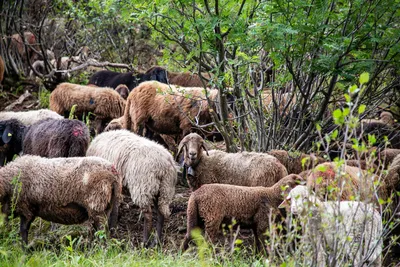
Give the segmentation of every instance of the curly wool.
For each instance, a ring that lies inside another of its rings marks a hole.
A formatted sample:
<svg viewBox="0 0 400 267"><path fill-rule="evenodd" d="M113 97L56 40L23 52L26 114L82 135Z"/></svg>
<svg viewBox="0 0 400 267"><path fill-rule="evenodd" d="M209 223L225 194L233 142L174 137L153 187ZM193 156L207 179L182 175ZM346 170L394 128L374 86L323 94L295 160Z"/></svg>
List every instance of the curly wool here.
<svg viewBox="0 0 400 267"><path fill-rule="evenodd" d="M225 220L229 222L234 218L239 223L245 223L246 226L256 230L254 233L256 240L258 249L261 248L260 240L268 227L268 220L271 210L277 208L284 198L282 190L282 187L286 186L292 188L303 179L297 175L292 174L283 178L270 187L249 187L224 184L207 184L202 186L191 194L188 202L187 213L187 232L184 243L184 249L187 249L190 238L190 234L195 227L199 226L200 220L204 221L206 233L212 241L215 239L220 225Z"/></svg>

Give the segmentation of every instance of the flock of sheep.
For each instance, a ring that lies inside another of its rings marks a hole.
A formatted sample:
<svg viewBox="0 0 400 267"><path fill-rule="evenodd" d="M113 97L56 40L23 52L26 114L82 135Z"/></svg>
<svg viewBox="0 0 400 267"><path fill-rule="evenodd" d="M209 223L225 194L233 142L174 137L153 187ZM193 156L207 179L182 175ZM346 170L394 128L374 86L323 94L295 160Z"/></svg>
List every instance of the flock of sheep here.
<svg viewBox="0 0 400 267"><path fill-rule="evenodd" d="M21 234L23 241L27 243L30 224L37 217L63 224L76 224L90 220L95 231L106 221L110 229L116 226L123 185L127 188L134 204L140 207L144 215L143 243L149 246L152 227L153 206L157 213L157 243L162 240L164 220L170 216L170 207L178 178L178 165L168 148L173 151L177 159L183 153L183 172L192 191L187 208L187 233L182 247L185 251L191 242L191 230L204 225L205 233L211 241L215 241L222 223L235 219L239 224L253 229L257 251L263 251L271 213L283 216L279 209L288 205L286 216L301 216L304 240L314 240L318 248L317 263L322 266L338 238L345 257L358 266L364 263L380 266L383 243L382 211L379 199L387 200L391 195L395 199L388 205L394 217L398 216L398 198L394 193L400 186L400 149L387 149L379 152L376 162L367 165L366 161L346 162L343 166L312 155L291 153L281 150L273 150L266 153L245 152L229 153L217 150L208 150L204 138L192 129L193 120L202 125L212 121L210 111L217 100L218 90L204 89L204 81L201 76L187 73L172 73L160 67L155 67L137 76L131 73L122 74L106 71L95 73L87 86L62 82L50 95L50 110L19 112L0 112L0 167L0 193L2 211L9 215L14 207L13 214L21 218ZM94 115L95 138L90 142L90 129L82 121L66 119L72 110L77 117ZM375 164L376 170L388 169L374 174L365 169ZM15 186L21 186L20 194L15 197ZM347 218L338 223L338 213ZM358 240L349 246L349 240ZM399 232L399 226L391 234ZM22 155L14 160L15 155Z"/></svg>

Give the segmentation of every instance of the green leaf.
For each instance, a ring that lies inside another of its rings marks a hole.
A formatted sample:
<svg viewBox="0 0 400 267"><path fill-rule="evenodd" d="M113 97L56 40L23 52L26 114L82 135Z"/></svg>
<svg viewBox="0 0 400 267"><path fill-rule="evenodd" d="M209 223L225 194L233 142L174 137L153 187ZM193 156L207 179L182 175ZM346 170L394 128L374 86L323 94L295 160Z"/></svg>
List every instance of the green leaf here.
<svg viewBox="0 0 400 267"><path fill-rule="evenodd" d="M366 106L367 105L362 104L359 106L358 113L359 114L361 114L365 112Z"/></svg>
<svg viewBox="0 0 400 267"><path fill-rule="evenodd" d="M317 131L320 132L322 128L321 128L320 124L317 123L316 126Z"/></svg>
<svg viewBox="0 0 400 267"><path fill-rule="evenodd" d="M358 88L357 85L351 85L353 86L349 87L349 92L352 94L356 92Z"/></svg>
<svg viewBox="0 0 400 267"><path fill-rule="evenodd" d="M359 80L360 84L364 84L368 82L369 80L369 73L367 72L365 72L361 74Z"/></svg>

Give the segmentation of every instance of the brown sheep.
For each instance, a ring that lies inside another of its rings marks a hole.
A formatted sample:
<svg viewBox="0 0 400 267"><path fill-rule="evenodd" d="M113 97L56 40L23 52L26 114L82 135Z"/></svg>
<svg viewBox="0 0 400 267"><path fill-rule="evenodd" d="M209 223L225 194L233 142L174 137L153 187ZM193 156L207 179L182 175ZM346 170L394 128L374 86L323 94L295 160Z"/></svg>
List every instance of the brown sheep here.
<svg viewBox="0 0 400 267"><path fill-rule="evenodd" d="M338 163L332 162L328 162L317 165L307 178L307 186L313 189L321 199L334 200L338 198L341 200L351 200L353 196L359 196L363 199L371 199L372 195L373 183L375 179L375 175L370 175L364 170L355 167L343 165L339 167ZM330 190L330 186L338 189Z"/></svg>
<svg viewBox="0 0 400 267"><path fill-rule="evenodd" d="M114 90L110 88L106 88L86 86L68 83L62 83L57 86L50 96L50 109L61 115L67 116L71 110L72 106L76 105L75 112L79 117L84 113L88 114L90 112L96 116L95 123L95 128L97 133L101 133L108 122L113 119L121 117L124 113L125 105L125 100Z"/></svg>
<svg viewBox="0 0 400 267"><path fill-rule="evenodd" d="M191 132L192 126L191 120L197 121L199 125L213 122L209 110L210 108L204 94L204 88L181 88L181 91L176 87L153 81L142 83L132 91L128 97L124 116L125 118L124 124L127 129L132 130L136 133L145 128L155 133L179 136L183 136ZM218 90L208 90L210 100L215 100L218 94Z"/></svg>
<svg viewBox="0 0 400 267"><path fill-rule="evenodd" d="M26 30L23 34L24 41L21 36L21 35L17 33L12 35L11 38L11 49L12 49L21 56L21 58L27 65L27 52L28 54L29 62L32 63L37 59L39 55L33 50L39 51L39 48L37 44L35 35L31 32ZM25 45L27 46L25 50Z"/></svg>
<svg viewBox="0 0 400 267"><path fill-rule="evenodd" d="M346 160L345 164L348 166L355 167L357 167L363 170L370 170L372 171L377 170L377 165L373 163L371 163L366 160Z"/></svg>
<svg viewBox="0 0 400 267"><path fill-rule="evenodd" d="M315 155L309 155L302 153L288 152L284 150L272 150L266 153L275 157L286 167L289 174L299 174L305 170L311 169L320 163L324 163L325 161L323 158L314 156ZM302 165L304 160L304 166Z"/></svg>
<svg viewBox="0 0 400 267"><path fill-rule="evenodd" d="M373 119L364 119L361 121L363 124L366 123L373 123L377 122L379 123L383 123L390 126L393 126L395 123L393 115L389 112L384 111L380 113L380 118L379 120Z"/></svg>
<svg viewBox="0 0 400 267"><path fill-rule="evenodd" d="M396 149L386 148L378 153L378 157L376 160L375 164L380 165L378 164L383 164L384 169L386 169L390 166L393 161L400 153L400 149Z"/></svg>
<svg viewBox="0 0 400 267"><path fill-rule="evenodd" d="M217 150L213 150L207 151L204 140L197 133L191 133L184 138L180 143L178 148L177 157L182 151L184 154L184 162L188 175L187 174L188 183L193 190L197 189L204 184L219 183L246 186L272 186L283 177L287 176L287 169L281 164L277 158L267 154L251 152L233 153L228 153Z"/></svg>
<svg viewBox="0 0 400 267"><path fill-rule="evenodd" d="M150 75L151 80L156 80L163 83L167 84L176 85L184 87L203 87L207 85L210 78L209 74L201 74L204 78L204 84L203 82L198 74L193 74L189 72L181 73L170 72L163 68L158 66L148 69L145 74Z"/></svg>
<svg viewBox="0 0 400 267"><path fill-rule="evenodd" d="M5 64L3 59L0 55L0 87L1 85L1 84L4 78L5 66Z"/></svg>
<svg viewBox="0 0 400 267"><path fill-rule="evenodd" d="M191 233L194 228L199 226L200 220L204 222L206 235L210 238L211 242L214 242L220 226L223 221L230 224L232 219L237 220L239 224L243 224L253 230L258 251L262 251L263 245L264 235L268 228L269 217L272 211L277 209L284 199L282 192L282 187L285 186L291 189L303 179L297 175L292 174L283 178L270 187L253 187L239 186L224 184L210 184L204 185L192 193L188 201L187 214L187 231L183 245L183 250L187 250L191 237Z"/></svg>

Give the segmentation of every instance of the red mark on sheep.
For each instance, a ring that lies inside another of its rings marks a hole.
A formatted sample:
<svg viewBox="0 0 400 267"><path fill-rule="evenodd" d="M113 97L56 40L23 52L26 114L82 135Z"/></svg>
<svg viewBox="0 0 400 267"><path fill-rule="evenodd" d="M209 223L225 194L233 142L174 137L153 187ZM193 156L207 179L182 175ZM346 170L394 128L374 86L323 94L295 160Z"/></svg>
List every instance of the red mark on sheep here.
<svg viewBox="0 0 400 267"><path fill-rule="evenodd" d="M118 175L119 174L114 165L112 165L111 170L111 171L114 175Z"/></svg>
<svg viewBox="0 0 400 267"><path fill-rule="evenodd" d="M84 132L82 128L74 128L72 132L73 135L75 136L79 136L83 135Z"/></svg>

